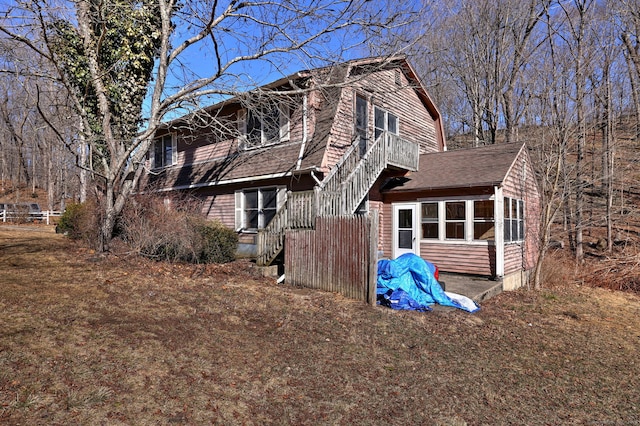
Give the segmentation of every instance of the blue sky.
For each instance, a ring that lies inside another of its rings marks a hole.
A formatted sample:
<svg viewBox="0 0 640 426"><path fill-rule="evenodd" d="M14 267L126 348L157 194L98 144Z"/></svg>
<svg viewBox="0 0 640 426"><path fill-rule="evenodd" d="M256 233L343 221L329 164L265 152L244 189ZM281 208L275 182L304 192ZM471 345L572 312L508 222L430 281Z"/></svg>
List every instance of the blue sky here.
<svg viewBox="0 0 640 426"><path fill-rule="evenodd" d="M226 19L213 30L221 57L225 60L260 50L259 46L268 38L267 47L282 47L291 41L284 36L283 29L287 34L302 40L331 24L338 12L352 2L337 0L310 0L290 1L300 9L296 10L287 9L288 0L283 0L275 15L271 9L259 8L250 11L252 16L270 22L274 21L274 14L281 23L277 28L257 24L250 19L239 17ZM259 60L248 61L234 66L228 73L217 82L217 86L224 89L234 89L240 91L263 85L300 70L312 68L334 61L341 61L369 55L367 50L362 44L365 35L354 26L343 30L334 31L315 40L303 50L275 54ZM185 78L210 77L216 70L216 62L211 39L206 39L189 47L180 61L180 67L174 67L174 73L169 82L169 86L181 87ZM388 1L378 0L370 0L363 3L363 8L359 12L364 22L372 22L382 19L390 13L396 13L403 8L415 9L420 2L416 0L401 2L390 9ZM175 44L196 32L199 23L189 17L189 12L184 20L176 19ZM300 14L300 10L307 12L314 8L319 8L314 15ZM209 104L221 99L225 96L212 97ZM189 3L187 8L196 7ZM176 89L167 88L169 92Z"/></svg>

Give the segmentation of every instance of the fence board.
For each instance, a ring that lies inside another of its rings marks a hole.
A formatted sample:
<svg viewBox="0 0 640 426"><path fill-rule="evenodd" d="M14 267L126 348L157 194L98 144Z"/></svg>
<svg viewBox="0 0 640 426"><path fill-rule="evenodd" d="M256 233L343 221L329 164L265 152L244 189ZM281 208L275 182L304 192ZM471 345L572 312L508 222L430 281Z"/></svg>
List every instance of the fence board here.
<svg viewBox="0 0 640 426"><path fill-rule="evenodd" d="M288 230L285 239L285 272L287 282L294 285L342 294L346 297L375 304L375 281L377 270L377 225L378 219L376 210L371 216L363 215L328 217L317 217L315 230Z"/></svg>

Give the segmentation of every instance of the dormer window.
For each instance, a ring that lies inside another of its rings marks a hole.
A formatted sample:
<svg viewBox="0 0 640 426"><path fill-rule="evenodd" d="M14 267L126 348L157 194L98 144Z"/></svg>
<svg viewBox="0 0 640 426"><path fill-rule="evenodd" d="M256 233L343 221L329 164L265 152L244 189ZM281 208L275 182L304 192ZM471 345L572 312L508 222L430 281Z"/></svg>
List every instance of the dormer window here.
<svg viewBox="0 0 640 426"><path fill-rule="evenodd" d="M273 101L269 101L254 108L247 109L245 119L245 141L244 148L248 149L261 147L276 144L282 141L289 140L290 134L290 126L289 107L283 102Z"/></svg>

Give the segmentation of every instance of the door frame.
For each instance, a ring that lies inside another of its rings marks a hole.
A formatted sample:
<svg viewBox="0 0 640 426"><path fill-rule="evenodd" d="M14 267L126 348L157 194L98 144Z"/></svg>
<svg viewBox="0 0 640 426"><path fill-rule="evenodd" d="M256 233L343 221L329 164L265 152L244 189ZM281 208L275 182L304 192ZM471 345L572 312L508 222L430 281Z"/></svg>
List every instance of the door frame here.
<svg viewBox="0 0 640 426"><path fill-rule="evenodd" d="M406 253L413 253L419 256L420 254L419 227L418 228L419 220L419 203L393 203L392 207L392 256L394 260L399 256ZM398 247L399 243L398 232L399 231L398 220L400 210L412 210L412 227L411 229L413 234L412 243L412 249L402 249Z"/></svg>

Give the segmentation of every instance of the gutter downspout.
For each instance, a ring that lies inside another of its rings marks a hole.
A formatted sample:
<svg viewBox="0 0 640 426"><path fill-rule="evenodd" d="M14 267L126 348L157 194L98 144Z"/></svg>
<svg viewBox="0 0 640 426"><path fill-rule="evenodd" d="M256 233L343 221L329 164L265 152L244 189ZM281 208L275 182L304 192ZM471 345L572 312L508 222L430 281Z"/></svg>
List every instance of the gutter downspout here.
<svg viewBox="0 0 640 426"><path fill-rule="evenodd" d="M303 134L302 141L296 165L296 170L300 170L301 164L306 146L308 135L308 131L307 127L308 117L307 118L308 113L307 100L308 95L306 92L303 97L303 112L302 116L303 124Z"/></svg>

